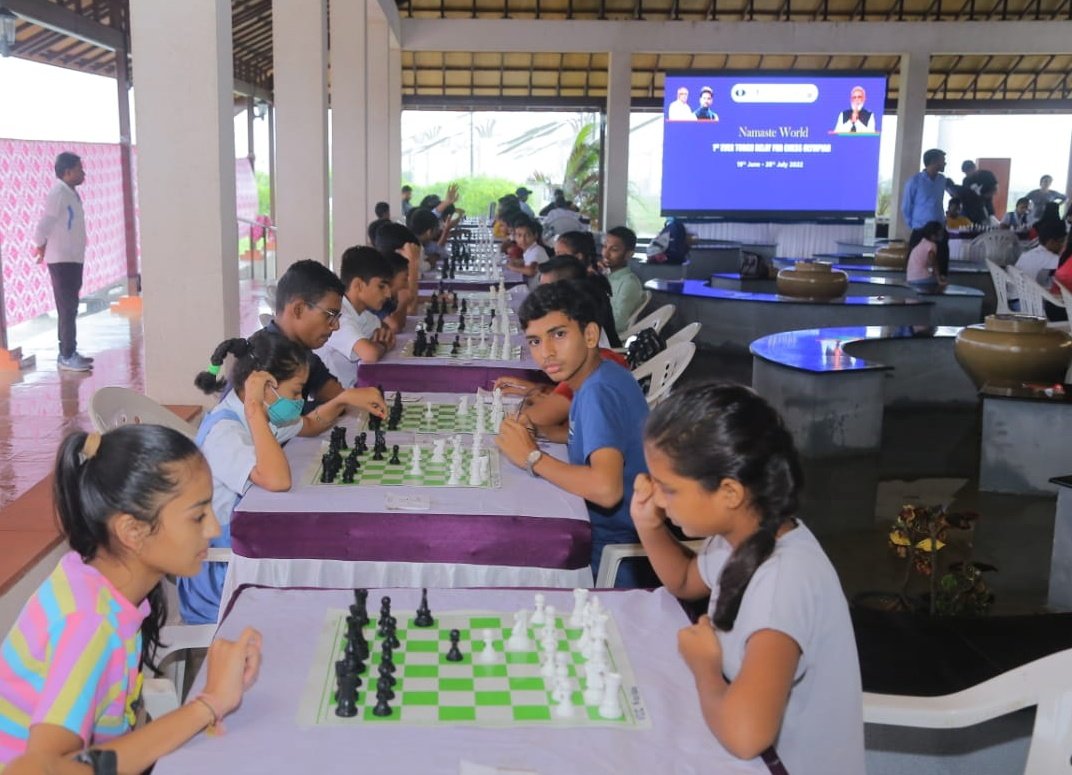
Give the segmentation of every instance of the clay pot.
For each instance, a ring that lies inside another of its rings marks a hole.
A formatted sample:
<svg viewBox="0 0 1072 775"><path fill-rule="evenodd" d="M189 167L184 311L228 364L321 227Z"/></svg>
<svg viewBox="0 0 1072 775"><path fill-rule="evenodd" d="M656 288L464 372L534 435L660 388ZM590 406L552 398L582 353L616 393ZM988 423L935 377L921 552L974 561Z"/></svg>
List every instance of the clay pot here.
<svg viewBox="0 0 1072 775"><path fill-rule="evenodd" d="M833 269L830 263L812 261L797 261L792 268L786 268L779 271L776 280L777 294L798 298L831 299L843 296L848 286L848 278L845 272Z"/></svg>
<svg viewBox="0 0 1072 775"><path fill-rule="evenodd" d="M954 347L954 353L958 363L979 388L986 383L1020 383L1031 382L1047 384L1063 383L1072 357L1072 337L1067 331L1047 327L1045 318L1012 314L987 315L985 323L965 327L957 335Z"/></svg>
<svg viewBox="0 0 1072 775"><path fill-rule="evenodd" d="M897 269L906 268L908 252L907 244L903 242L894 242L886 245L875 251L874 265L878 266Z"/></svg>

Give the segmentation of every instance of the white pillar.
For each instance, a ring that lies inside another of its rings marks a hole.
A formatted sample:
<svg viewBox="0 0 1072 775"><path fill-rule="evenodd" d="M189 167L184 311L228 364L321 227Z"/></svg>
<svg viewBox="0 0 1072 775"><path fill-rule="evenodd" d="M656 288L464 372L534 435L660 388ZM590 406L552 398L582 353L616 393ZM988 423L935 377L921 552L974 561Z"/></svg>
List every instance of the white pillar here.
<svg viewBox="0 0 1072 775"><path fill-rule="evenodd" d="M221 340L239 333L238 278L233 101L231 3L227 0L205 0L195 3L161 3L155 0L131 0L130 15L133 64L140 86L136 100L137 166L143 289L143 316L146 392L160 403L203 403L207 398L192 385L193 376L208 365L209 356Z"/></svg>
<svg viewBox="0 0 1072 775"><path fill-rule="evenodd" d="M372 205L367 194L367 131L368 111L366 107L366 0L333 0L330 17L332 40L341 42L331 47L332 99L331 115L332 199L333 216L332 221L334 265L338 270L342 252L351 246L366 244L367 225L372 219Z"/></svg>
<svg viewBox="0 0 1072 775"><path fill-rule="evenodd" d="M276 107L276 170L277 266L280 273L297 260L310 258L327 263L329 259L328 208L327 58L326 0L273 0L274 91Z"/></svg>
<svg viewBox="0 0 1072 775"><path fill-rule="evenodd" d="M606 110L606 126L604 156L602 226L603 230L626 224L628 196L628 165L630 126L631 84L631 53L614 51L608 54L608 80Z"/></svg>
<svg viewBox="0 0 1072 775"><path fill-rule="evenodd" d="M390 109L389 56L389 29L383 12L376 0L367 0L366 98L367 136L367 167L368 203L370 211L377 201L391 202L395 200L390 189L389 113Z"/></svg>
<svg viewBox="0 0 1072 775"><path fill-rule="evenodd" d="M890 236L907 239L910 233L901 211L901 201L907 181L922 169L922 136L926 105L930 57L928 53L913 52L901 55L897 112L897 134L895 142L894 167L891 195L891 209Z"/></svg>
<svg viewBox="0 0 1072 775"><path fill-rule="evenodd" d="M401 50L392 36L389 46L389 107L387 115L388 131L389 197L385 200L390 203L393 218L401 215L401 122L402 100L402 77Z"/></svg>

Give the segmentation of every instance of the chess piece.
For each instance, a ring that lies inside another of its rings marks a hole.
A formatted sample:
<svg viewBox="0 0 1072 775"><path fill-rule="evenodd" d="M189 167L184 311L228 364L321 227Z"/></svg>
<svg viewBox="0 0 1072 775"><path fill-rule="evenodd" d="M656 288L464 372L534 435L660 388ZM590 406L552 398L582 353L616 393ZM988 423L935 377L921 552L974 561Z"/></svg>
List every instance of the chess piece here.
<svg viewBox="0 0 1072 775"><path fill-rule="evenodd" d="M381 662L378 668L378 676L377 683L383 682L385 685L393 687L397 682L397 680L392 673L392 667L382 662Z"/></svg>
<svg viewBox="0 0 1072 775"><path fill-rule="evenodd" d="M382 461L384 458L383 451L378 446L374 448L373 459L375 461Z"/></svg>
<svg viewBox="0 0 1072 775"><path fill-rule="evenodd" d="M441 464L446 462L445 453L446 440L441 438L433 441L433 451L431 461L434 464Z"/></svg>
<svg viewBox="0 0 1072 775"><path fill-rule="evenodd" d="M515 613L514 618L514 623L510 636L505 645L507 651L515 652L528 651L532 649L532 642L528 635L528 612L526 608Z"/></svg>
<svg viewBox="0 0 1072 775"><path fill-rule="evenodd" d="M422 591L421 601L414 620L414 626L424 628L434 626L435 622L428 604L427 594L427 590L425 587Z"/></svg>
<svg viewBox="0 0 1072 775"><path fill-rule="evenodd" d="M541 593L535 593L534 598L534 612L531 618L531 623L534 625L541 625L546 622L545 611L545 595Z"/></svg>
<svg viewBox="0 0 1072 775"><path fill-rule="evenodd" d="M584 626L584 611L587 604L589 592L587 589L579 588L573 589L574 607L569 619L569 627L578 628Z"/></svg>
<svg viewBox="0 0 1072 775"><path fill-rule="evenodd" d="M379 615L377 622L378 626L377 632L377 636L382 638L384 634L386 622L391 616L391 599L388 595L381 598L381 605Z"/></svg>
<svg viewBox="0 0 1072 775"><path fill-rule="evenodd" d="M353 673L348 672L340 676L337 685L337 702L335 714L340 717L350 718L358 714L356 702L358 698L357 685L358 676Z"/></svg>
<svg viewBox="0 0 1072 775"><path fill-rule="evenodd" d="M388 679L394 680L392 676L387 676L387 678L378 678L376 684L376 688L377 698L380 694L382 692L385 698L389 700L395 699L395 693L392 688L393 684L390 683Z"/></svg>
<svg viewBox="0 0 1072 775"><path fill-rule="evenodd" d="M358 436L357 444L354 449L357 450L357 454L362 454L368 451L367 440L367 432L361 432Z"/></svg>
<svg viewBox="0 0 1072 775"><path fill-rule="evenodd" d="M497 653L494 648L494 632L488 628L483 631L483 648L479 656L479 662L482 664L495 664L499 661Z"/></svg>
<svg viewBox="0 0 1072 775"><path fill-rule="evenodd" d="M435 330L437 334L444 332L444 317L442 313L438 317Z"/></svg>
<svg viewBox="0 0 1072 775"><path fill-rule="evenodd" d="M596 705L602 703L604 684L602 672L598 665L590 662L585 664L585 688L583 696L586 705Z"/></svg>
<svg viewBox="0 0 1072 775"><path fill-rule="evenodd" d="M599 705L598 712L601 718L608 719L617 719L622 717L622 710L619 695L621 683L621 675L617 673L606 673L604 678L605 682L604 692L601 704Z"/></svg>
<svg viewBox="0 0 1072 775"><path fill-rule="evenodd" d="M572 718L576 715L576 711L575 707L572 703L572 693L568 683L556 683L552 696L556 703L554 710L554 714L557 718L561 718L565 719Z"/></svg>
<svg viewBox="0 0 1072 775"><path fill-rule="evenodd" d="M451 646L446 655L446 661L457 662L462 661L464 657L459 648L460 631L456 629L452 629L449 634Z"/></svg>
<svg viewBox="0 0 1072 775"><path fill-rule="evenodd" d="M420 459L419 448L414 444L414 453L411 458L411 465L408 471L408 475L414 477L419 477L423 475L423 471Z"/></svg>
<svg viewBox="0 0 1072 775"><path fill-rule="evenodd" d="M341 482L344 484L353 484L354 482L355 471L353 467L348 464L343 470Z"/></svg>
<svg viewBox="0 0 1072 775"><path fill-rule="evenodd" d="M386 717L392 715L393 711L388 702L388 697L385 691L377 691L377 703L372 712L376 717Z"/></svg>
<svg viewBox="0 0 1072 775"><path fill-rule="evenodd" d="M460 417L465 417L468 413L468 397L464 395L458 399L457 416ZM469 339L470 346L471 348L471 339Z"/></svg>
<svg viewBox="0 0 1072 775"><path fill-rule="evenodd" d="M392 453L390 459L388 460L388 464L393 465L400 465L401 463L399 456L399 445L395 444L397 445L392 445Z"/></svg>
<svg viewBox="0 0 1072 775"><path fill-rule="evenodd" d="M481 485L479 458L480 457L474 456L470 458L469 475L468 482L470 486L476 487Z"/></svg>

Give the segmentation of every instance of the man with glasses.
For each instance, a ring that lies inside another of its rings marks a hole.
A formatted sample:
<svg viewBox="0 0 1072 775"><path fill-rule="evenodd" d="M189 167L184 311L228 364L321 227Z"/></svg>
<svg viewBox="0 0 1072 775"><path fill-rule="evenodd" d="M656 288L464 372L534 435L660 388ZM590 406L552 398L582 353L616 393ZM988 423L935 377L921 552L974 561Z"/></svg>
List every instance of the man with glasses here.
<svg viewBox="0 0 1072 775"><path fill-rule="evenodd" d="M325 345L333 332L339 328L342 311L342 300L345 289L341 280L323 264L313 260L301 260L290 266L278 281L275 297L275 318L266 326L267 330L280 334L305 346L309 351L309 375L303 390L304 404L303 415L313 411L317 406L338 396L343 390L342 386L313 351Z"/></svg>

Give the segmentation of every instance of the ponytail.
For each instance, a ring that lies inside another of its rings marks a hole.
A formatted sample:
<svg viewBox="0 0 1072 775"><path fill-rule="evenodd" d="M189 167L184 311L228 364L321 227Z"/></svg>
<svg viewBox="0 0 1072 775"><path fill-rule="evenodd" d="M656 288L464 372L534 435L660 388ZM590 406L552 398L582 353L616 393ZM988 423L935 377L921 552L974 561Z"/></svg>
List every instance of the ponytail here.
<svg viewBox="0 0 1072 775"><path fill-rule="evenodd" d="M221 391L227 384L229 380L219 378L222 364L228 355L234 356L234 362L230 370L229 381L234 390L241 391L249 375L255 370L266 371L279 382L286 381L308 365L308 349L280 334L262 328L248 339L236 338L226 340L216 347L210 359L210 368L201 372L195 377L194 384L205 393L210 394Z"/></svg>
<svg viewBox="0 0 1072 775"><path fill-rule="evenodd" d="M178 482L173 465L203 459L194 442L177 431L158 425L136 424L121 426L104 434L79 432L70 433L60 444L54 469L53 498L61 530L71 548L87 563L104 551L116 553L108 522L118 514L129 514L156 531L160 508L175 492ZM150 613L142 625L142 664L156 670L154 656L160 641L160 631L167 618L167 605L162 587L159 583L149 594Z"/></svg>
<svg viewBox="0 0 1072 775"><path fill-rule="evenodd" d="M238 358L245 356L251 349L248 340L241 338L233 338L222 341L215 349L210 358L210 368L196 374L194 385L207 394L211 394L222 391L227 383L226 379L219 379L221 367L227 355L232 354Z"/></svg>
<svg viewBox="0 0 1072 775"><path fill-rule="evenodd" d="M676 474L696 481L708 492L714 492L725 478L735 480L743 486L759 518L758 530L737 546L721 573L713 623L722 631L732 631L744 594L753 575L774 550L778 528L797 513L803 475L793 440L776 411L753 391L741 386L705 384L693 386L674 393L651 413L645 429L645 440L668 456Z"/></svg>

